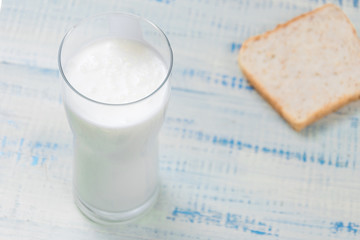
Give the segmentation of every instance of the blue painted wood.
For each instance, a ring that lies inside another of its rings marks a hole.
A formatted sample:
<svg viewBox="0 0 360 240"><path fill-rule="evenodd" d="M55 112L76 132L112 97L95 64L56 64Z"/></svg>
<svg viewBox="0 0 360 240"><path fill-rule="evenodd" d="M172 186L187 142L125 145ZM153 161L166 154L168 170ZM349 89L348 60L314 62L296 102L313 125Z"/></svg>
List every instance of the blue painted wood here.
<svg viewBox="0 0 360 240"><path fill-rule="evenodd" d="M245 80L236 63L237 52L246 38L272 28L281 22L321 5L324 1L259 0L219 1L192 0L96 1L75 0L71 1L42 0L26 1L3 1L0 18L0 239L299 239L360 239L360 201L359 136L360 102L352 103L312 125L300 133L294 132ZM72 198L72 136L66 120L60 95L60 82L57 69L57 50L62 37L70 26L84 17L98 13L116 10L135 13L153 20L166 32L174 48L175 61L172 82L173 90L166 119L160 137L161 149L160 162L161 192L159 200L154 209L141 219L119 226L100 226L87 221L75 207ZM359 31L360 19L358 1L352 0L332 1L342 7Z"/></svg>

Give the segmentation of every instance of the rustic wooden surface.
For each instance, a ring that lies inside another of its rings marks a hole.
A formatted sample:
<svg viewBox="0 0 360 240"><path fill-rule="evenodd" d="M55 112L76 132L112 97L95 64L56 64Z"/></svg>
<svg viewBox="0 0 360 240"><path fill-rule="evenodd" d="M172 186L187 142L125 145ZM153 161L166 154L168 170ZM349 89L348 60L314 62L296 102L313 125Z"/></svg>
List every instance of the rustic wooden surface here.
<svg viewBox="0 0 360 240"><path fill-rule="evenodd" d="M353 103L328 116L299 133L293 131L249 85L238 68L236 58L242 42L251 35L261 33L299 14L319 6L325 2L320 0L237 0L130 0L124 1L66 0L4 0L0 14L0 239L299 239L360 239L360 161L359 133L360 102ZM173 46L175 60L172 81L173 88L171 100L160 138L161 148L160 164L161 190L160 198L153 210L142 218L127 224L109 227L92 224L76 209L72 197L72 138L63 109L60 93L60 81L57 68L57 50L64 33L75 23L84 17L107 11L124 11L144 16L155 22L166 32ZM360 19L359 0L333 1L344 10L360 33Z"/></svg>

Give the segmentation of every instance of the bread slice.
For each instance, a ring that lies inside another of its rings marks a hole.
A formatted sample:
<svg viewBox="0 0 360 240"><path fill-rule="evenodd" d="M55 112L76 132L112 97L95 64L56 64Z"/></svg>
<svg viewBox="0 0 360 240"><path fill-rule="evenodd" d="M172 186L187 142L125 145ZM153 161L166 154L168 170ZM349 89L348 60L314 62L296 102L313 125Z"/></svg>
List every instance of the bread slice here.
<svg viewBox="0 0 360 240"><path fill-rule="evenodd" d="M275 29L250 38L243 43L238 56L238 63L245 76L251 84L295 130L299 131L325 115L360 97L360 41L353 26L350 21L340 8L332 4L326 4L321 7L297 17L283 24L278 25Z"/></svg>

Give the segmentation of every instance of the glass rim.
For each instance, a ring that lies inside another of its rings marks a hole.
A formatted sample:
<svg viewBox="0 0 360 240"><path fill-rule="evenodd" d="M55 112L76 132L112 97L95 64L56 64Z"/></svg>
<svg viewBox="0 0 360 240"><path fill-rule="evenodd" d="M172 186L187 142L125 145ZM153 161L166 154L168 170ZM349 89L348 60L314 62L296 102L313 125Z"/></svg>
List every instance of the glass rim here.
<svg viewBox="0 0 360 240"><path fill-rule="evenodd" d="M173 65L173 51L170 43L166 35L163 30L154 23L144 17L130 13L122 12L109 12L105 13L102 13L88 17L84 18L74 25L67 31L62 40L58 52L58 65L59 71L63 79L70 88L77 94L83 98L92 102L98 104L109 106L120 106L129 105L141 102L146 99L152 96L156 93L163 87L170 77ZM149 94L145 96L134 101L122 103L108 103L95 100L85 95L80 92L74 87L72 85L68 80L63 70L63 65L61 60L63 47L66 40L71 33L84 23L89 21L107 15L121 15L125 16L145 22L152 26L152 27L164 37L166 43L169 50L170 56L169 69L168 67L167 73L165 77L159 86Z"/></svg>

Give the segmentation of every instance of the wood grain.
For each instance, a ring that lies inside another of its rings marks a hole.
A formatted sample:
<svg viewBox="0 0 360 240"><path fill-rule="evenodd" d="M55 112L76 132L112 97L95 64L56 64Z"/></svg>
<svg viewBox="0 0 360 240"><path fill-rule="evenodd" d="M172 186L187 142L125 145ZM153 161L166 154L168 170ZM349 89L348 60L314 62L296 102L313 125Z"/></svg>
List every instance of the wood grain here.
<svg viewBox="0 0 360 240"><path fill-rule="evenodd" d="M294 132L249 85L237 66L236 58L242 42L250 36L271 29L279 23L321 5L322 1L259 0L249 1L195 1L163 0L109 1L82 0L66 1L46 0L23 1L3 1L0 16L0 239L292 239L360 239L360 203L359 134L360 103L356 102L325 118L299 133ZM172 81L173 90L165 122L160 137L161 154L160 159L161 195L153 210L141 219L119 226L102 226L91 223L76 209L72 197L72 137L62 105L57 64L58 46L66 30L83 17L114 10L136 13L154 21L166 32L173 46L175 59ZM332 1L344 10L358 30L360 26L358 1Z"/></svg>

